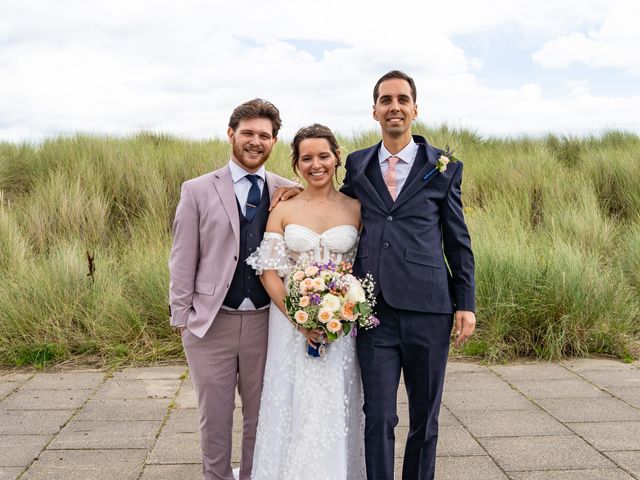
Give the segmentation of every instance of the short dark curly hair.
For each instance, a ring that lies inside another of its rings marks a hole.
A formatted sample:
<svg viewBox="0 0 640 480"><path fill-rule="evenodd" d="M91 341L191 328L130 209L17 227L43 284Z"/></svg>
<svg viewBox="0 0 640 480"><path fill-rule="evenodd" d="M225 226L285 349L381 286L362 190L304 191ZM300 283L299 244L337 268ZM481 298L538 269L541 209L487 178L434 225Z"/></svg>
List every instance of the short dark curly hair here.
<svg viewBox="0 0 640 480"><path fill-rule="evenodd" d="M241 120L256 118L265 118L271 121L272 125L272 133L273 137L277 137L279 131L282 125L279 110L269 101L259 98L255 98L255 99L245 102L234 109L229 120L229 127L234 131L236 130Z"/></svg>

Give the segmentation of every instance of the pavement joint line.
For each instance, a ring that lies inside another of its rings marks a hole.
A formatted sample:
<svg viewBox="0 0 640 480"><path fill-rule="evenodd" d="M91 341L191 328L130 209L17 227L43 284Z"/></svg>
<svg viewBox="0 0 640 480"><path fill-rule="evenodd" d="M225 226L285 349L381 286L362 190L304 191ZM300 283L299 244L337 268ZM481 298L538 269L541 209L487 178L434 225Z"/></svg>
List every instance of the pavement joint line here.
<svg viewBox="0 0 640 480"><path fill-rule="evenodd" d="M98 385L96 385L92 392L85 400L71 415L67 420L51 438L49 441L32 460L28 466L21 472L17 478L17 480L23 479L23 476L39 458L43 451L45 451L48 447L55 439L60 432L77 416L80 411L95 395L97 390L107 381L108 376L109 375L105 373L102 378L102 379ZM35 374L30 377L30 378L25 384L30 381L35 377ZM69 410L73 410L75 409L67 409ZM84 389L87 390L92 390L90 389Z"/></svg>
<svg viewBox="0 0 640 480"><path fill-rule="evenodd" d="M510 478L506 471L496 460L488 451L484 446L472 432L468 429L457 415L449 408L444 405L452 416L456 419L461 426L468 432L471 437L479 446L485 453L487 457L491 459L491 460L497 467L505 476L506 478ZM495 374L495 372L485 365L484 368L491 372ZM503 380L498 374L498 378L504 382L504 378ZM446 373L445 378L446 380ZM437 457L437 451L436 454Z"/></svg>
<svg viewBox="0 0 640 480"><path fill-rule="evenodd" d="M528 396L516 388L507 380L503 379L505 381L534 405L545 413L550 416L561 424L576 436L582 440L602 456L610 461L620 469L627 473L633 478L639 478L633 474L633 472L617 462L612 458L605 454L605 452L596 448L597 447L569 426L573 423L593 423L595 424L603 422L564 422L548 411L544 407L539 404L532 398ZM611 395L611 393L594 384L581 376L576 372L570 369L563 363L558 364L563 368L564 368L582 380ZM497 375L502 378L498 372L493 372ZM506 437L509 438L517 438L515 437Z"/></svg>
<svg viewBox="0 0 640 480"><path fill-rule="evenodd" d="M180 376L180 382L169 403L167 410L160 426L155 436L153 443L147 450L147 454L143 462L138 476L138 480L143 476L151 455L160 436L163 430L166 425L171 414L176 408L176 400L182 388L189 376L189 372L186 366L184 372Z"/></svg>
<svg viewBox="0 0 640 480"><path fill-rule="evenodd" d="M601 387L583 376L567 367L565 363L563 362L559 364L564 368L572 373L582 380L594 386L604 392L614 397L633 409L640 410L640 408L628 402L614 393L606 389L606 387Z"/></svg>

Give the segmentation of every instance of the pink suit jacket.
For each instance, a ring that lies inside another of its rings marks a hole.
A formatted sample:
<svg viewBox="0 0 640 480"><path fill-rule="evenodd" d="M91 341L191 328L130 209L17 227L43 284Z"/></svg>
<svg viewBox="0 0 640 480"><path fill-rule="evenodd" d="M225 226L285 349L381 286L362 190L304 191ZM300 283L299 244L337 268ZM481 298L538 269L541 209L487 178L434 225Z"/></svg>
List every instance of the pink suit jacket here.
<svg viewBox="0 0 640 480"><path fill-rule="evenodd" d="M173 226L173 243L169 262L170 278L169 296L171 317L170 322L171 326L187 326L190 332L201 338L206 334L219 310L228 291L239 257L239 216L232 178L228 165L219 169L183 183ZM270 198L280 186L292 186L296 184L268 171L266 177Z"/></svg>

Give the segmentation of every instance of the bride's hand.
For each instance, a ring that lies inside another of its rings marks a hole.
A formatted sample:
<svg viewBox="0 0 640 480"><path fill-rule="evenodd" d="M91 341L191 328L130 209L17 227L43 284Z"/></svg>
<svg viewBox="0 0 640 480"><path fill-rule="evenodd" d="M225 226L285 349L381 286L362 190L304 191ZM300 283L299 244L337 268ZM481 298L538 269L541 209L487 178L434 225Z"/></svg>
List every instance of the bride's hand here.
<svg viewBox="0 0 640 480"><path fill-rule="evenodd" d="M298 331L306 337L308 341L318 344L326 343L326 338L322 329L306 329L302 327L297 327Z"/></svg>

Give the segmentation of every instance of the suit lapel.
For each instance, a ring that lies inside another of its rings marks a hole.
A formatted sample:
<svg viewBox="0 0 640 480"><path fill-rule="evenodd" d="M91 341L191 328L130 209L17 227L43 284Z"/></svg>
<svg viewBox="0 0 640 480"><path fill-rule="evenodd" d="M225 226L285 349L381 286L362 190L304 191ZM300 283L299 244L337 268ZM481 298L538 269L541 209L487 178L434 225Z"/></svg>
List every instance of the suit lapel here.
<svg viewBox="0 0 640 480"><path fill-rule="evenodd" d="M236 240L239 241L239 224L240 220L237 205L237 200L233 186L233 182L228 165L222 168L213 172L212 181L231 224Z"/></svg>
<svg viewBox="0 0 640 480"><path fill-rule="evenodd" d="M404 203L413 196L428 183L422 179L427 173L435 168L437 160L437 156L431 150L426 143L419 143L417 155L406 182L393 205L392 210L399 208Z"/></svg>
<svg viewBox="0 0 640 480"><path fill-rule="evenodd" d="M360 180L363 187L369 196L382 208L388 210L392 200L385 185L380 171L378 159L378 153L381 142L376 146L371 148L357 169L357 176ZM382 181L382 188L380 187L378 179ZM386 194L388 199L383 196Z"/></svg>
<svg viewBox="0 0 640 480"><path fill-rule="evenodd" d="M266 182L268 189L269 196L270 200L272 198L276 191L280 186L280 185L276 176L267 171L266 172Z"/></svg>

